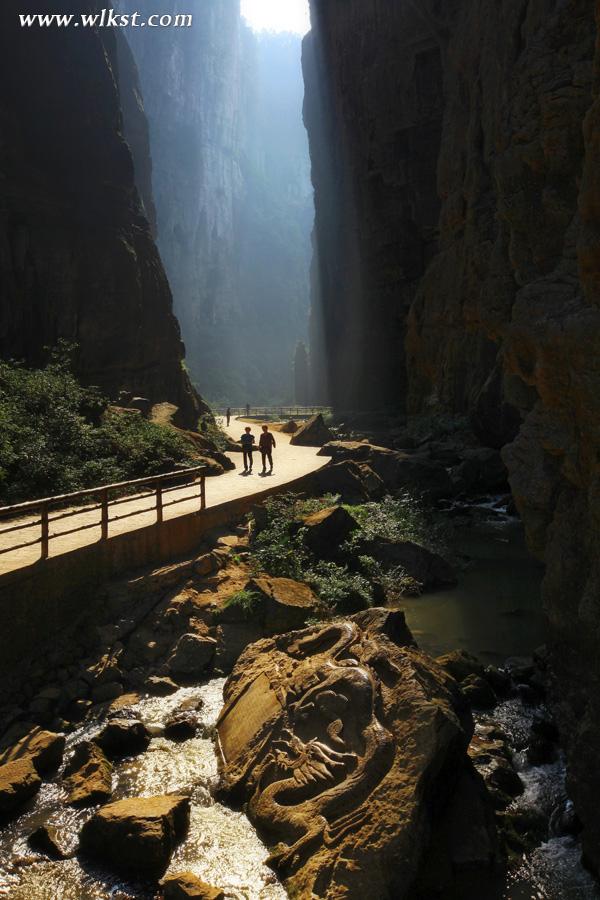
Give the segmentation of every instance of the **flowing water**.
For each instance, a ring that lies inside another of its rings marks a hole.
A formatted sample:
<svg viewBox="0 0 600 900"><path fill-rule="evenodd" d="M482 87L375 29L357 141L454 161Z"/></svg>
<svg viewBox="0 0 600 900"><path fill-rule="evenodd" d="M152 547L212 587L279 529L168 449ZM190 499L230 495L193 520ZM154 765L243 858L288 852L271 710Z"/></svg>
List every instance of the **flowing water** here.
<svg viewBox="0 0 600 900"><path fill-rule="evenodd" d="M156 735L145 753L115 765L113 800L131 796L150 796L168 792L191 791L192 803L191 825L187 836L173 856L168 872L191 871L207 882L223 889L228 900L282 900L287 894L264 862L268 852L243 813L231 810L213 800L210 790L217 777L217 760L211 734L222 704L223 679L216 679L201 687L183 689L167 698L144 698L132 708L152 733L159 732L171 712L190 699L202 700L201 720L206 735L178 744ZM65 793L56 779L43 786L32 808L0 832L0 895L20 900L130 900L150 900L155 894L150 884L125 882L75 859L57 862L41 859L27 845L27 836L45 821L58 826L76 842L76 834L94 810L80 811L64 805ZM98 725L83 727L69 736L68 746L94 734Z"/></svg>
<svg viewBox="0 0 600 900"><path fill-rule="evenodd" d="M545 641L541 596L542 566L528 554L521 522L510 514L500 498L489 498L465 510L455 509L453 551L464 564L457 587L402 601L408 624L421 648L435 656L457 649L469 650L485 663L501 666L508 657L529 655ZM525 857L499 890L498 900L600 900L600 890L597 883L581 864L581 845L574 836L555 833L550 824L546 842ZM569 804L565 789L565 769L562 757L548 765L530 766L524 751L535 709L516 699L503 702L490 714L477 717L480 722L492 721L502 727L515 751L513 762L525 786L525 793L515 800L509 809L525 810L551 824L553 813Z"/></svg>

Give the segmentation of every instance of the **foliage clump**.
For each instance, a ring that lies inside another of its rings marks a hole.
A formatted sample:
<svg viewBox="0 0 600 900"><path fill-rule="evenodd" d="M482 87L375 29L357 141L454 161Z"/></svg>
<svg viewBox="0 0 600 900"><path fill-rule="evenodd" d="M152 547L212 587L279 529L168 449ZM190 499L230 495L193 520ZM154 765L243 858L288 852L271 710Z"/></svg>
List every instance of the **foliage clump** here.
<svg viewBox="0 0 600 900"><path fill-rule="evenodd" d="M223 604L224 608L236 607L241 609L246 613L251 613L255 608L260 599L260 595L256 591L252 591L243 589L234 593L227 597Z"/></svg>
<svg viewBox="0 0 600 900"><path fill-rule="evenodd" d="M340 548L338 558L331 560L317 559L306 545L302 520L312 513L336 504L340 499L331 495L315 499L305 499L293 493L267 499L261 513L254 518L251 548L253 569L278 577L286 577L308 583L331 611L342 610L347 611L371 605L379 598L397 599L405 595L420 594L422 586L400 566L385 566L364 551L365 544L378 539L394 541L411 541L438 553L448 551L448 534L445 526L435 514L408 494L347 508L359 526Z"/></svg>
<svg viewBox="0 0 600 900"><path fill-rule="evenodd" d="M187 464L192 465L191 446L172 429L149 422L139 415L120 414L110 410L107 401L96 388L82 386L74 376L71 365L71 347L61 343L51 354L47 365L40 369L30 369L19 363L0 361L0 504L8 504L166 472Z"/></svg>

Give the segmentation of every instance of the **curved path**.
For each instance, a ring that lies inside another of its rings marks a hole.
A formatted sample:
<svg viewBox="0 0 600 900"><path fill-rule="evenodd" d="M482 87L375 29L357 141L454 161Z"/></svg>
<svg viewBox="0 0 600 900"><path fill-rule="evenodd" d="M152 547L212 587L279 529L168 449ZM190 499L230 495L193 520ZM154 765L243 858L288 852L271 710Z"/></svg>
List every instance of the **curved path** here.
<svg viewBox="0 0 600 900"><path fill-rule="evenodd" d="M243 473L241 453L229 453L237 468L220 476L206 479L206 504L210 507L263 491L271 487L284 485L302 476L318 470L330 460L317 455L318 449L292 446L288 435L275 432L277 447L274 453L274 470L271 476L261 477L260 454L255 453L254 470L250 476ZM100 540L99 511L81 513L50 526L51 536L64 530L98 523L97 526L62 537L58 536L50 540L50 557L57 556ZM118 507L118 514L138 512L123 521L109 521L109 537L151 525L156 522L156 510L147 508L154 506L153 496L140 494ZM199 508L198 485L183 488L170 494L169 498L183 501L164 509L164 520L195 512ZM0 554L0 575L31 565L40 559L40 544L32 547ZM28 528L12 534L0 536L0 549L35 538L39 535L40 525L35 523ZM233 419L228 429L222 421L225 432L238 441L246 424ZM258 439L261 424L251 424L252 431ZM2 527L8 526L11 520L3 520Z"/></svg>

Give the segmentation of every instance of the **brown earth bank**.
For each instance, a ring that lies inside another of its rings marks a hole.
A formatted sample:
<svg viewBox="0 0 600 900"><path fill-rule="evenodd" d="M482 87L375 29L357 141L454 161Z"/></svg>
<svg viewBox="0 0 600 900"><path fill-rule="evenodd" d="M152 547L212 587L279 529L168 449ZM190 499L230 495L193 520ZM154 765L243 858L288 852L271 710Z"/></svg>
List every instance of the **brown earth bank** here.
<svg viewBox="0 0 600 900"><path fill-rule="evenodd" d="M153 216L148 187L151 168L145 123L133 58L122 49L119 57L116 37L112 29L20 28L18 14L56 12L54 3L31 4L9 1L2 4L0 36L0 113L3 136L0 158L2 210L0 225L0 353L38 366L44 359L45 349L63 338L78 345L77 370L82 379L116 398L121 388L154 401L170 401L179 408L178 424L196 429L200 413L208 411L192 387L181 363L184 353L178 324L173 314L171 291L147 220ZM68 0L58 12L79 14L94 11L96 4L83 0ZM130 146L123 136L123 108L128 112ZM135 186L133 153L144 199L145 209Z"/></svg>
<svg viewBox="0 0 600 900"><path fill-rule="evenodd" d="M600 746L598 603L600 551L598 515L599 394L598 233L598 56L595 0L511 0L500 5L491 0L382 4L374 0L311 0L313 31L305 40L306 118L310 138L316 206L316 289L313 346L317 378L339 408L389 407L415 414L465 416L486 445L503 449L513 495L527 529L530 547L546 565L544 600L552 632L550 644L554 682L553 700L567 753L570 789L582 822L587 859L597 872L600 867L600 817L595 799L600 788L596 759Z"/></svg>

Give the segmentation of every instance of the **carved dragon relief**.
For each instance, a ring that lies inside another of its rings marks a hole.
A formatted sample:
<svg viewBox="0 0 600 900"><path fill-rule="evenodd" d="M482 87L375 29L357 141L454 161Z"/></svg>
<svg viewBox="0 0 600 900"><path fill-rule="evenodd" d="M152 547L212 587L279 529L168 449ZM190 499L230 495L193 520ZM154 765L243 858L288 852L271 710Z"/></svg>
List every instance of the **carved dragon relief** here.
<svg viewBox="0 0 600 900"><path fill-rule="evenodd" d="M382 680L378 674L382 658L395 682L402 678L402 668L386 657L399 649L385 638L368 635L354 622L344 622L259 642L243 654L226 687L226 703L217 725L222 759L222 786L225 794L246 801L248 815L266 838L276 844L269 861L284 878L297 880L303 885L298 896L346 896L331 887L338 863L347 866L356 836L378 831L372 820L374 795L385 780L396 758L397 738L383 720ZM320 856L319 870L307 877L299 871L314 863L315 853Z"/></svg>

